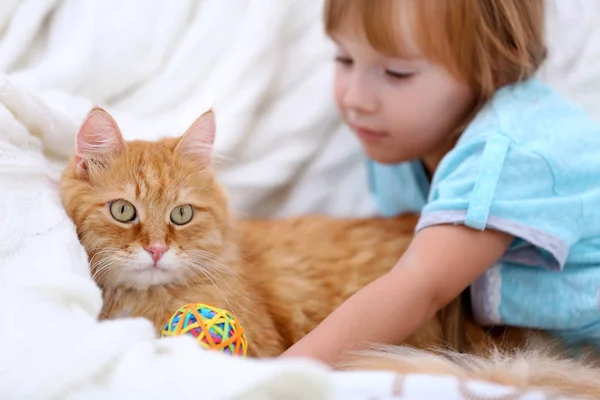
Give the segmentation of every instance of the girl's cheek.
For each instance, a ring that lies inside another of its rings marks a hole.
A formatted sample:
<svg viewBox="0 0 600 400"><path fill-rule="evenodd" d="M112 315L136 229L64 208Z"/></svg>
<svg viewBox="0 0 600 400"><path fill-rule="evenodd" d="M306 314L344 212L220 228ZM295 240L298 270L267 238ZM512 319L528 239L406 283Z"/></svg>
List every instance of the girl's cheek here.
<svg viewBox="0 0 600 400"><path fill-rule="evenodd" d="M347 77L344 76L344 72L336 71L334 78L334 97L336 105L343 114L343 103L344 95L346 90L346 86Z"/></svg>

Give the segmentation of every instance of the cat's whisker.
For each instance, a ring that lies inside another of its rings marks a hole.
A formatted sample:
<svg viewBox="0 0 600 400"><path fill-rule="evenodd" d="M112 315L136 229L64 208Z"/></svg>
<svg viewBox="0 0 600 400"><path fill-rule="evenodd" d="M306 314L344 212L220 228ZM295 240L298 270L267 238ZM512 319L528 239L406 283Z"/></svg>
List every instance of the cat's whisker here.
<svg viewBox="0 0 600 400"><path fill-rule="evenodd" d="M196 271L198 272L209 281L211 285L215 287L215 288L219 293L230 309L234 312L227 297L223 293L223 292L218 284L216 283L217 279L206 269L202 267L195 265L191 264L190 266ZM198 283L203 283L200 279L202 277L197 274L191 276L193 280ZM228 285L223 281L220 283L227 288Z"/></svg>
<svg viewBox="0 0 600 400"><path fill-rule="evenodd" d="M102 280L105 276L107 276L110 271L113 270L119 266L112 264L107 264L101 268L96 271L92 277L97 282Z"/></svg>
<svg viewBox="0 0 600 400"><path fill-rule="evenodd" d="M189 191L196 191L205 193L207 195L213 195L214 192L210 189L203 187L197 186L185 185L185 189ZM176 189L179 190L179 188Z"/></svg>
<svg viewBox="0 0 600 400"><path fill-rule="evenodd" d="M220 260L203 255L199 254L193 258L199 261L205 262L209 262L211 265L211 269L217 272L225 275L238 276L238 273L221 262Z"/></svg>
<svg viewBox="0 0 600 400"><path fill-rule="evenodd" d="M213 267L220 272L235 276L239 276L239 273L234 269L230 267L223 263L221 259L217 256L209 252L202 250L186 250L185 254L189 255L192 259L199 258L202 260L209 261L211 262Z"/></svg>
<svg viewBox="0 0 600 400"><path fill-rule="evenodd" d="M222 286L228 291L230 291L230 281L232 278L234 279L238 278L227 274L223 274L223 273L213 266L209 260L205 260L201 265L195 263L191 266L194 268L194 272L200 270L202 274L210 277L215 281L219 281Z"/></svg>
<svg viewBox="0 0 600 400"><path fill-rule="evenodd" d="M185 176L180 179L184 182L191 178L192 177L199 174L206 174L211 175L211 171L205 169L201 170L198 170Z"/></svg>
<svg viewBox="0 0 600 400"><path fill-rule="evenodd" d="M188 265L195 269L206 277L212 284L219 293L227 305L229 310L235 315L237 313L236 308L237 310L237 303L235 309L232 305L228 298L224 294L219 286L213 278L211 272L207 269L197 265L190 261L187 265ZM220 281L223 283L225 281Z"/></svg>
<svg viewBox="0 0 600 400"><path fill-rule="evenodd" d="M193 268L191 269L189 268L185 270L188 278L190 278L186 280L186 284L189 288L191 283L195 285L202 285L211 284L205 281L205 276L203 275L196 274Z"/></svg>
<svg viewBox="0 0 600 400"><path fill-rule="evenodd" d="M185 267L183 271L185 275L185 283L188 288L191 287L191 284L198 285L202 285L212 284L209 280L208 282L204 274L197 274L197 268L188 264L187 262L184 262Z"/></svg>
<svg viewBox="0 0 600 400"><path fill-rule="evenodd" d="M98 281L107 274L110 270L115 268L119 265L117 260L111 257L106 258L102 259L95 263L91 265L91 271L93 271L92 279Z"/></svg>
<svg viewBox="0 0 600 400"><path fill-rule="evenodd" d="M219 273L209 264L204 264L200 265L196 263L188 263L188 266L193 269L188 269L188 274L194 282L199 283L206 283L200 278L204 277L209 279L210 283L216 286L217 280L229 293L231 288L229 284L227 276L215 276L215 273ZM192 275L193 272L199 272L201 273L201 277L196 273Z"/></svg>
<svg viewBox="0 0 600 400"><path fill-rule="evenodd" d="M112 248L101 248L99 249L90 249L89 252L93 252L95 254L89 259L89 263L91 264L93 263L93 259L97 257L98 256L108 253L109 254L113 254L114 252L119 250L120 249Z"/></svg>
<svg viewBox="0 0 600 400"><path fill-rule="evenodd" d="M211 170L199 170L182 177L179 180L175 186L176 190L180 189L187 181L189 179L199 174L211 174Z"/></svg>
<svg viewBox="0 0 600 400"><path fill-rule="evenodd" d="M93 253L92 257L89 258L88 262L91 268L96 262L94 260L98 257L102 256L103 257L107 254L108 254L108 258L107 256L106 259L113 259L112 255L116 252L117 252L121 249L115 248L101 248L97 249L91 249L87 252L92 253ZM105 259L103 258L100 260Z"/></svg>

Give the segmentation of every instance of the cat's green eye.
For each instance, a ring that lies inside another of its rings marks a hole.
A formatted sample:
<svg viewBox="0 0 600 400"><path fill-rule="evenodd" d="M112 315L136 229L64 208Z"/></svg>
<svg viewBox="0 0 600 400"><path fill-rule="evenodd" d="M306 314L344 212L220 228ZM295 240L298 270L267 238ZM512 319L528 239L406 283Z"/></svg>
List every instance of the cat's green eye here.
<svg viewBox="0 0 600 400"><path fill-rule="evenodd" d="M192 205L181 205L176 207L172 210L170 214L170 218L173 223L177 225L184 225L190 222L194 214Z"/></svg>
<svg viewBox="0 0 600 400"><path fill-rule="evenodd" d="M110 205L110 212L114 219L120 222L125 223L133 221L136 217L136 210L134 206L129 202L125 200L120 199L113 201Z"/></svg>

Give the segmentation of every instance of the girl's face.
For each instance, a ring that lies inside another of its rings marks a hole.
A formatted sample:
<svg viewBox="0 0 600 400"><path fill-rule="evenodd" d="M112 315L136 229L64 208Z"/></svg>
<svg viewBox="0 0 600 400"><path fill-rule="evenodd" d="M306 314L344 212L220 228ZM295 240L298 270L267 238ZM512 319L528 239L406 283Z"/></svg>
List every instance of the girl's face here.
<svg viewBox="0 0 600 400"><path fill-rule="evenodd" d="M413 48L414 57L406 59L388 57L371 48L366 39L355 33L356 29L349 28L340 30L334 37L337 47L335 78L335 99L343 117L359 138L368 156L381 163L395 163L417 159L421 159L432 173L441 159L454 146L456 128L472 110L475 103L475 95L467 85L455 79L445 68L431 63L419 56L419 49Z"/></svg>

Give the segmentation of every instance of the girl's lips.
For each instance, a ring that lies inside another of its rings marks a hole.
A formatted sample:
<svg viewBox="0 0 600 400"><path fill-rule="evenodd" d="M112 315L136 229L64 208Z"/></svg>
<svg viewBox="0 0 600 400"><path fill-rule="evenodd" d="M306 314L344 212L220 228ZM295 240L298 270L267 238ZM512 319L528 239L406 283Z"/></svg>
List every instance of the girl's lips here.
<svg viewBox="0 0 600 400"><path fill-rule="evenodd" d="M352 127L352 128L359 138L364 141L370 141L368 142L378 141L387 136L387 134L382 132L379 132L364 128L355 126Z"/></svg>

